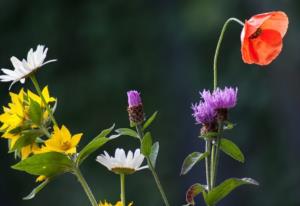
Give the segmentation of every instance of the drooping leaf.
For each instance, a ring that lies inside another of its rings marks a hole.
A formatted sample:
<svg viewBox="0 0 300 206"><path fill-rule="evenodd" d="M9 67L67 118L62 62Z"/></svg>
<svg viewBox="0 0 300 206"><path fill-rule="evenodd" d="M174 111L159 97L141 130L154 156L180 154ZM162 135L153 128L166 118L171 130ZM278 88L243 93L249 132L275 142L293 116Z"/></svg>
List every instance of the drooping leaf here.
<svg viewBox="0 0 300 206"><path fill-rule="evenodd" d="M35 175L43 175L47 177L51 177L60 174L72 171L74 166L73 162L69 158L69 157L61 153L55 152L49 152L47 153L37 154L30 157L21 161L18 163L12 166L12 168L17 170L24 171L30 174Z"/></svg>
<svg viewBox="0 0 300 206"><path fill-rule="evenodd" d="M31 191L32 192L25 197L23 197L23 200L29 200L34 198L38 192L39 192L50 182L50 178L47 178L46 180L41 183Z"/></svg>
<svg viewBox="0 0 300 206"><path fill-rule="evenodd" d="M195 203L194 198L201 193L206 193L205 188L206 187L198 183L197 183L195 184L194 184L187 190L186 195L186 202L190 205L195 205Z"/></svg>
<svg viewBox="0 0 300 206"><path fill-rule="evenodd" d="M152 144L152 140L151 133L149 132L147 132L144 136L142 140L141 147L141 151L143 155L148 156L150 155L151 151Z"/></svg>
<svg viewBox="0 0 300 206"><path fill-rule="evenodd" d="M240 186L243 185L247 184L252 185L260 185L256 181L250 178L241 178L243 179L235 178L231 178L226 180L216 187L214 188L209 192L207 194L205 197L205 201L207 204L208 205L214 205L228 195L231 191Z"/></svg>
<svg viewBox="0 0 300 206"><path fill-rule="evenodd" d="M117 133L121 135L130 136L136 138L138 138L138 136L137 132L132 129L128 128L120 128L116 130Z"/></svg>
<svg viewBox="0 0 300 206"><path fill-rule="evenodd" d="M245 160L244 156L242 152L236 144L229 140L224 138L223 137L220 141L220 149L225 153L234 159L238 161L243 163Z"/></svg>
<svg viewBox="0 0 300 206"><path fill-rule="evenodd" d="M36 139L36 138L40 137L43 133L40 130L36 129L31 129L33 130L28 130L22 131L21 135L13 146L10 150L9 152L12 152L17 149L21 149L21 148L33 143Z"/></svg>
<svg viewBox="0 0 300 206"><path fill-rule="evenodd" d="M181 175L184 175L188 173L196 163L207 157L209 154L209 152L202 153L198 152L194 152L190 154L185 158L185 159L182 165L181 171Z"/></svg>
<svg viewBox="0 0 300 206"><path fill-rule="evenodd" d="M155 142L152 146L151 148L151 152L149 156L151 162L154 168L155 168L157 158L159 151L159 142Z"/></svg>
<svg viewBox="0 0 300 206"><path fill-rule="evenodd" d="M104 130L98 135L90 142L80 151L76 160L76 164L79 165L90 155L101 147L109 141L113 139L114 138L107 138L107 137L114 128L114 124L113 126L109 128Z"/></svg>
<svg viewBox="0 0 300 206"><path fill-rule="evenodd" d="M43 114L42 109L39 103L35 101L32 99L30 99L29 112L29 117L33 123L37 124L35 125L40 125L42 118Z"/></svg>
<svg viewBox="0 0 300 206"><path fill-rule="evenodd" d="M144 124L143 126L143 130L144 130L150 126L153 121L154 121L158 113L157 111L153 113L147 120Z"/></svg>

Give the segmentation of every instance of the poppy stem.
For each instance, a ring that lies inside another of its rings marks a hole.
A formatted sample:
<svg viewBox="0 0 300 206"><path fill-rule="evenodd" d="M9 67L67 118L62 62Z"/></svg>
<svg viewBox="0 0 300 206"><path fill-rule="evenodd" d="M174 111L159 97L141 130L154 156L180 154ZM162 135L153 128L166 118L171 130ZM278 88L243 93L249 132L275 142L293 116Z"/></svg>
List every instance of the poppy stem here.
<svg viewBox="0 0 300 206"><path fill-rule="evenodd" d="M225 32L229 23L234 22L235 22L241 25L242 26L244 26L244 23L238 19L233 17L228 19L227 20L224 24L219 37L216 48L214 56L213 68L214 78L213 84L215 90L217 87L217 61L219 54L219 52L224 35Z"/></svg>

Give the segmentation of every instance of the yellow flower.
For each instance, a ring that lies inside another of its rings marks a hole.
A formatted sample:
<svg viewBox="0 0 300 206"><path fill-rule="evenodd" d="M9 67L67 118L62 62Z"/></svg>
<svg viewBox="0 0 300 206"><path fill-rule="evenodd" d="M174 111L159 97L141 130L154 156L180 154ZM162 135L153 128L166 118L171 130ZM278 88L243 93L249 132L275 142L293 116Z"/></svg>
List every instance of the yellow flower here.
<svg viewBox="0 0 300 206"><path fill-rule="evenodd" d="M43 90L42 89L42 94L45 99L46 103L48 103L55 102L56 100L56 99L50 96L49 93L48 86L45 86ZM27 93L29 98L35 101L41 105L41 107L45 107L45 106L42 101L41 97L35 94L29 90L28 91Z"/></svg>
<svg viewBox="0 0 300 206"><path fill-rule="evenodd" d="M21 149L21 159L23 160L27 158L27 156L28 158L30 154L35 153L35 152L40 150L39 146L35 143L33 143L31 144L26 146Z"/></svg>
<svg viewBox="0 0 300 206"><path fill-rule="evenodd" d="M100 200L99 206L123 206L121 201L119 201L114 205L110 203L107 203L105 200L103 204ZM132 201L128 206L133 206L133 205Z"/></svg>
<svg viewBox="0 0 300 206"><path fill-rule="evenodd" d="M54 131L50 138L44 142L45 146L41 148L42 149L36 153L39 153L49 152L53 151L68 154L72 154L76 153L76 147L81 139L82 133L77 134L73 136L72 136L67 128L63 125L61 129L58 128L60 127L54 126Z"/></svg>
<svg viewBox="0 0 300 206"><path fill-rule="evenodd" d="M47 177L43 175L41 175L36 178L36 182L41 182L47 179Z"/></svg>

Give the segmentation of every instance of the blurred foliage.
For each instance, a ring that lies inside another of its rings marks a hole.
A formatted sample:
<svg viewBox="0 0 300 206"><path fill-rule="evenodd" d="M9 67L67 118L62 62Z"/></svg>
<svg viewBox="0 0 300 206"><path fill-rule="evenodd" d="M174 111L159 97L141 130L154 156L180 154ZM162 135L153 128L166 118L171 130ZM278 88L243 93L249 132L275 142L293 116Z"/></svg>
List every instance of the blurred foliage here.
<svg viewBox="0 0 300 206"><path fill-rule="evenodd" d="M296 0L234 0L228 1L216 0L162 1L158 0L150 1L134 0L130 1L64 0L0 0L0 57L1 67L12 68L9 60L10 56L24 57L29 48L43 43L49 47L49 58L57 58L58 62L47 66L38 72L38 79L42 85L49 85L50 93L58 98L57 119L68 126L73 133L84 132L83 145L100 131L115 122L119 128L128 126L126 107L126 90L137 89L142 92L146 113L150 115L156 110L160 111L157 119L151 127L153 138L160 141L160 152L157 163L157 169L172 205L181 205L184 201L184 191L201 177L204 183L204 165L198 166L188 175L179 178L181 164L186 155L203 147L197 136L200 128L192 120L190 104L199 100L198 90L212 87L212 59L217 39L222 25L228 17L234 16L243 20L257 13L273 10L282 10L289 14L290 26L282 54L273 64L265 68L242 64L239 50L240 44L240 25L232 25L226 34L219 61L219 77L221 86L230 85L239 87L239 103L237 108L231 111L230 117L237 125L231 136L244 152L247 163L241 164L223 155L220 163L219 182L229 177L251 176L260 182L261 186L257 188L241 188L218 205L234 205L295 206L300 204L298 184L300 180L299 149L300 141L298 129L300 120L299 71L300 62L298 56L300 47L298 40L300 29L298 22L300 10L300 2ZM80 186L72 175L66 175L53 182L32 201L22 201L22 197L28 194L35 185L33 178L26 174L9 169L15 162L12 155L7 155L7 146L2 139L1 144L0 206L20 206L41 205L46 206L85 205L89 204ZM119 198L119 178L96 163L93 156L81 167L97 198L115 201ZM142 171L127 178L128 200L133 200L137 206L163 205L149 171ZM117 147L134 148L138 146L135 140L125 137L107 144L104 149L111 151ZM1 105L8 104L8 84L1 84ZM19 84L13 87L14 92L21 88ZM33 87L29 81L25 87Z"/></svg>

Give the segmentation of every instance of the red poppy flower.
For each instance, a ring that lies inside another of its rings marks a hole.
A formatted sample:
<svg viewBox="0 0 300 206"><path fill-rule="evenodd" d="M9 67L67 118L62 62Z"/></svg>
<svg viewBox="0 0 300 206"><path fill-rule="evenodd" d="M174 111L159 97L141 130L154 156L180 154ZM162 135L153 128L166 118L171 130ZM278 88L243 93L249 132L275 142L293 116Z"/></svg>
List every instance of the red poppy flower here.
<svg viewBox="0 0 300 206"><path fill-rule="evenodd" d="M252 64L265 65L269 64L278 56L281 51L282 47L282 39L287 32L288 24L288 17L284 12L280 11L276 11L274 12L264 13L256 15L252 17L248 20L246 20L241 34L241 46L242 58L245 63Z"/></svg>

